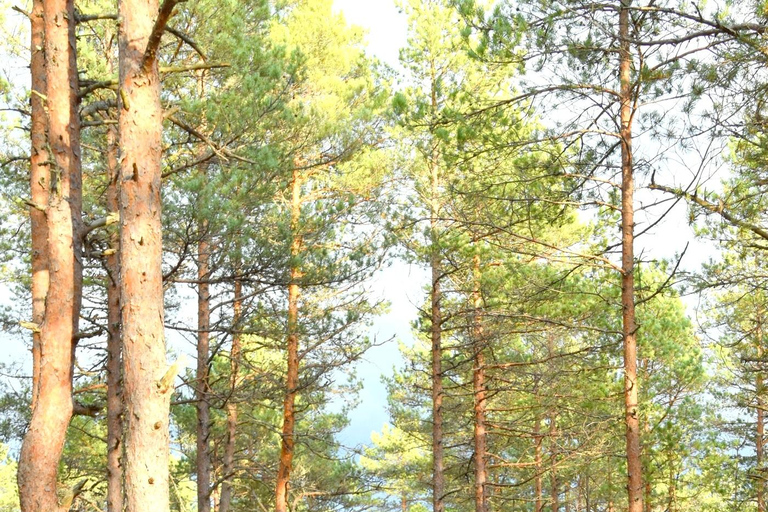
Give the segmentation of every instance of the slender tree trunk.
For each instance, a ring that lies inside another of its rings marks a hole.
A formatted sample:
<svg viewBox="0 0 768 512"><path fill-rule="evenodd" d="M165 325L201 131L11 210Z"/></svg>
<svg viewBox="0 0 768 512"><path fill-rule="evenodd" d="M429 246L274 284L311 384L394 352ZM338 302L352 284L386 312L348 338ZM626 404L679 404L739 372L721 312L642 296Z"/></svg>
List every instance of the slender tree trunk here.
<svg viewBox="0 0 768 512"><path fill-rule="evenodd" d="M125 511L130 512L165 512L169 510L169 407L177 365L167 368L165 348L162 270L161 181L161 154L162 110L160 102L160 84L156 54L162 32L176 2L167 0L159 11L157 0L119 0L119 132L121 163L119 204L120 208L120 301L122 314L124 378L123 388L125 412Z"/></svg>
<svg viewBox="0 0 768 512"><path fill-rule="evenodd" d="M23 512L52 512L60 509L56 494L57 470L73 408L72 397L72 380L82 281L81 250L81 207L79 121L77 109L77 78L74 39L74 3L70 0L50 0L43 3L42 10L44 24L45 78L33 81L35 87L46 86L48 138L51 151L48 168L50 178L40 177L41 157L34 146L44 143L44 121L35 118L32 163L36 168L30 173L40 181L31 188L39 197L48 182L48 201L45 207L45 231L46 249L42 251L41 231L35 233L34 242L40 245L42 259L35 261L39 266L47 257L49 277L44 309L33 304L36 314L43 314L37 345L33 353L35 396L29 427L22 444L17 474L20 502ZM32 23L33 41L40 42L40 6L35 4ZM33 53L36 73L40 71L40 53ZM37 285L43 285L45 269L40 265ZM40 299L41 287L36 286L34 299ZM35 114L41 114L37 103Z"/></svg>
<svg viewBox="0 0 768 512"><path fill-rule="evenodd" d="M560 507L559 500L559 484L557 474L557 459L558 453L556 440L557 436L556 416L553 411L548 412L549 428L550 450L550 492L551 512L558 512Z"/></svg>
<svg viewBox="0 0 768 512"><path fill-rule="evenodd" d="M757 410L755 443L756 449L756 490L757 512L765 512L765 481L766 475L764 470L765 427L764 394L765 390L764 383L764 379L761 369L756 372L756 398ZM760 310L758 310L757 327L757 337L756 341L757 351L757 360L762 361L764 354L762 342L762 319Z"/></svg>
<svg viewBox="0 0 768 512"><path fill-rule="evenodd" d="M624 362L625 381L624 386L625 404L626 441L628 508L628 512L643 512L643 484L640 445L637 369L636 327L634 288L634 220L633 197L634 191L632 141L632 99L630 37L629 30L631 0L621 0L619 19L620 57L619 73L620 85L620 103L622 178L622 222L622 291Z"/></svg>
<svg viewBox="0 0 768 512"><path fill-rule="evenodd" d="M534 440L535 444L534 449L534 457L535 477L534 481L535 489L535 512L543 512L543 481L542 477L543 469L542 444L543 438L541 434L541 418L537 412L536 420L534 424Z"/></svg>
<svg viewBox="0 0 768 512"><path fill-rule="evenodd" d="M670 446L670 449L668 455L669 475L667 499L667 505L666 512L677 512L677 498L675 461L675 455Z"/></svg>
<svg viewBox="0 0 768 512"><path fill-rule="evenodd" d="M433 419L432 440L433 468L433 512L444 512L445 508L444 499L445 489L443 432L443 401L444 393L442 379L442 315L441 306L442 294L441 290L442 266L439 243L440 183L438 141L433 136L433 146L430 158L431 184L430 211L430 235L431 253L430 257L431 283L430 297L431 301L431 367ZM433 113L437 113L437 80L433 62L431 68L431 104Z"/></svg>
<svg viewBox="0 0 768 512"><path fill-rule="evenodd" d="M197 413L196 440L197 503L199 512L211 512L211 462L209 441L210 435L209 375L210 313L210 286L208 281L210 276L210 245L207 240L207 222L200 221L201 240L198 244L198 328L197 351L196 386L196 409Z"/></svg>
<svg viewBox="0 0 768 512"><path fill-rule="evenodd" d="M482 323L482 305L480 255L476 253L473 257L473 287L472 298L474 311L472 333L474 358L473 379L474 414L475 484L475 512L487 512L486 483L487 479L486 456L487 452L486 415L486 396L484 338Z"/></svg>
<svg viewBox="0 0 768 512"><path fill-rule="evenodd" d="M552 512L557 512L559 509L559 485L557 473L558 446L557 439L558 435L557 430L557 413L554 407L550 406L547 412L547 417L549 425L549 429L548 433L550 449L549 459L550 465L550 499ZM547 340L547 355L550 361L554 361L555 349L555 338L553 333L548 333ZM559 370L552 364L550 368L550 373L554 373Z"/></svg>
<svg viewBox="0 0 768 512"><path fill-rule="evenodd" d="M301 209L301 180L298 170L294 169L292 179L291 225L293 238L291 248L292 261L290 271L290 281L288 287L287 349L287 361L286 394L284 402L281 449L276 486L276 512L287 512L288 506L288 488L294 453L295 441L295 403L298 386L299 365L298 352L298 324L299 312L298 305L300 290L298 282L302 274L297 260L302 250L302 238L298 233Z"/></svg>
<svg viewBox="0 0 768 512"><path fill-rule="evenodd" d="M223 481L221 489L219 512L229 512L232 496L232 482L235 466L234 462L236 434L238 413L237 404L234 398L239 382L238 378L241 347L241 338L240 334L242 311L242 283L239 275L240 269L237 265L234 285L233 318L232 347L230 353L230 395L226 406L227 422L226 443L223 464Z"/></svg>
<svg viewBox="0 0 768 512"><path fill-rule="evenodd" d="M121 320L119 293L119 236L116 230L110 237L111 252L106 256L107 280L107 305L108 309L107 348L107 512L123 512L122 437L122 382L121 369L122 365ZM107 163L109 184L106 191L107 209L110 213L115 213L119 210L117 184L119 177L118 150L116 129L111 125L107 132Z"/></svg>
<svg viewBox="0 0 768 512"><path fill-rule="evenodd" d="M44 42L45 25L43 15L43 0L33 0L31 16L31 54L30 59L31 81L31 129L30 185L32 205L29 210L31 224L32 322L37 326L42 325L45 315L45 303L49 282L47 247L48 239L45 209L48 202L49 166L48 162L46 105L43 99L47 93ZM40 367L40 329L34 329L32 333L33 348L32 410L37 399Z"/></svg>

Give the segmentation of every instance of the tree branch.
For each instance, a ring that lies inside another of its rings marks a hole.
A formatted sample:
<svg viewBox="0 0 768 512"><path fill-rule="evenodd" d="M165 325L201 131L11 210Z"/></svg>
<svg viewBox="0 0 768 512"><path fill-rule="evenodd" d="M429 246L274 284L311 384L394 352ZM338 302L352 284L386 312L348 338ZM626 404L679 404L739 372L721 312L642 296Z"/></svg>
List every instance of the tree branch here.
<svg viewBox="0 0 768 512"><path fill-rule="evenodd" d="M159 47L162 35L165 30L167 24L173 13L174 7L179 3L185 2L187 0L164 0L157 17L151 34L150 35L144 54L142 65L143 72L147 74L156 60L157 56L157 51Z"/></svg>
<svg viewBox="0 0 768 512"><path fill-rule="evenodd" d="M734 226L750 231L762 238L768 241L768 231L760 226L743 221L725 209L725 205L722 201L716 204L708 201L695 194L653 183L648 186L653 190L659 190L676 195L676 196L685 198L688 202L693 203L701 207L708 212L718 214Z"/></svg>

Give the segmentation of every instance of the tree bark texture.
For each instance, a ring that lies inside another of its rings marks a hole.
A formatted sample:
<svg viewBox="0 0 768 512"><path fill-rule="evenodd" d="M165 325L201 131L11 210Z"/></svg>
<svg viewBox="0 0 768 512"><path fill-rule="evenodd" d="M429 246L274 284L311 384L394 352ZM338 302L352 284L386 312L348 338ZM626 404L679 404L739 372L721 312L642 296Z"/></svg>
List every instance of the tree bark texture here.
<svg viewBox="0 0 768 512"><path fill-rule="evenodd" d="M620 123L622 178L621 198L622 266L622 290L621 297L623 314L622 331L624 350L624 390L626 437L628 512L643 512L643 482L640 445L637 366L636 325L634 290L634 212L633 202L634 188L632 142L632 121L633 117L629 29L631 0L621 0L619 18L620 61L619 66L620 94Z"/></svg>
<svg viewBox="0 0 768 512"><path fill-rule="evenodd" d="M161 197L161 144L162 116L158 67L155 58L148 62L144 58L150 37L156 30L154 26L158 10L158 0L119 0L119 128L121 167L119 182L120 224L120 299L122 314L124 368L125 444L125 511L130 512L164 512L169 510L169 430L169 406L176 368L167 369L163 322Z"/></svg>
<svg viewBox="0 0 768 512"><path fill-rule="evenodd" d="M281 448L276 485L276 512L288 512L288 490L295 446L295 403L299 381L299 360L298 356L299 332L299 309L298 305L300 290L298 281L301 276L301 270L297 261L302 249L302 239L298 232L301 209L301 180L298 170L294 169L292 178L291 229L293 238L291 246L292 261L290 271L290 281L288 287L287 353L286 395L284 400Z"/></svg>
<svg viewBox="0 0 768 512"><path fill-rule="evenodd" d="M47 189L48 196L45 208L45 230L36 232L32 240L39 245L41 259L36 261L40 286L46 281L42 264L47 258L48 278L44 309L34 303L35 314L43 314L39 335L33 355L35 394L29 427L22 444L17 475L21 508L25 512L52 512L60 509L56 493L57 471L73 409L72 394L73 361L79 316L82 279L81 252L81 204L79 122L77 107L77 80L74 32L74 5L72 0L49 0L33 6L33 43L39 43L42 16L44 59L44 77L35 77L33 85L37 88L45 86L49 152L48 163L40 177L42 155L34 147L45 143L44 130L46 120L39 120L40 104L35 105L33 156L30 163L37 168L30 173L39 180L31 189L39 196ZM41 72L40 54L33 51L34 71ZM36 286L34 299L40 300L41 287Z"/></svg>
<svg viewBox="0 0 768 512"><path fill-rule="evenodd" d="M49 166L48 162L46 106L43 98L47 94L44 42L45 29L43 7L43 0L34 0L31 13L31 39L30 58L31 80L31 122L30 126L31 144L30 171L30 185L32 205L29 210L31 225L31 261L32 279L31 283L32 301L32 322L38 326L42 325L45 313L45 301L49 283L47 248L47 224L45 211L48 201ZM37 399L40 365L40 330L34 330L32 334L33 344L32 350L33 358L32 405L33 410Z"/></svg>
<svg viewBox="0 0 768 512"><path fill-rule="evenodd" d="M122 351L119 277L120 273L118 248L119 244L119 235L116 230L110 237L110 248L114 250L106 256L107 278L108 333L107 344L107 512L122 512L123 506L122 436L123 432L122 379ZM118 191L119 167L118 160L117 131L114 126L109 126L107 133L107 151L108 185L106 194L107 208L110 213L118 212Z"/></svg>
<svg viewBox="0 0 768 512"><path fill-rule="evenodd" d="M210 245L206 239L207 223L203 220L200 224L202 237L198 245L198 335L197 339L196 400L197 423L196 428L196 443L197 503L199 512L211 512L211 488L210 425L210 410L209 399L210 391L209 374L210 330L210 286L208 281L210 274Z"/></svg>

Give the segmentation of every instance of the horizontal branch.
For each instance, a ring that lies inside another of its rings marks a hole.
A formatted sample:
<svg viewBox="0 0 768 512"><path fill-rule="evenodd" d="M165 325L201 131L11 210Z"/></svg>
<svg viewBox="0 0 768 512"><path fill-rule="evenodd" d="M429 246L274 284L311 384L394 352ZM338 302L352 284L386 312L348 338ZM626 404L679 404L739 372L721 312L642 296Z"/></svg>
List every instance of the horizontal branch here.
<svg viewBox="0 0 768 512"><path fill-rule="evenodd" d="M726 209L724 202L713 203L702 198L697 195L678 189L652 183L649 186L650 189L663 191L684 198L689 202L697 205L704 209L705 211L719 215L734 226L750 231L763 239L768 240L768 231L762 227L745 221L740 219Z"/></svg>

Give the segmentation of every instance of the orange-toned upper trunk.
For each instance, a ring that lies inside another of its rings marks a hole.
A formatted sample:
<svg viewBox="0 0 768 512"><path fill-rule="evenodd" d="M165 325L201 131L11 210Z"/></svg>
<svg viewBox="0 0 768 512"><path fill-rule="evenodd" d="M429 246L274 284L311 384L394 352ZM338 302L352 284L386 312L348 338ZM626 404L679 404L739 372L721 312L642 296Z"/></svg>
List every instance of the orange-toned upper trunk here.
<svg viewBox="0 0 768 512"><path fill-rule="evenodd" d="M162 274L161 185L161 146L162 112L160 101L160 83L155 52L147 52L150 38L156 39L163 26L153 30L158 12L158 0L119 0L119 129L121 168L119 180L120 234L120 300L122 313L124 377L123 383L125 434L125 462L124 466L125 508L126 512L163 512L169 510L169 430L169 403L173 385L173 375L167 374L165 346Z"/></svg>
<svg viewBox="0 0 768 512"><path fill-rule="evenodd" d="M301 204L301 179L298 170L294 169L292 183L291 224L293 235L291 248L292 262L290 272L290 281L288 287L287 349L286 395L284 400L281 448L276 485L276 512L288 512L288 491L295 447L295 403L299 381L298 330L299 309L298 305L300 290L298 281L302 274L296 259L302 249L302 238L297 232L300 218Z"/></svg>

